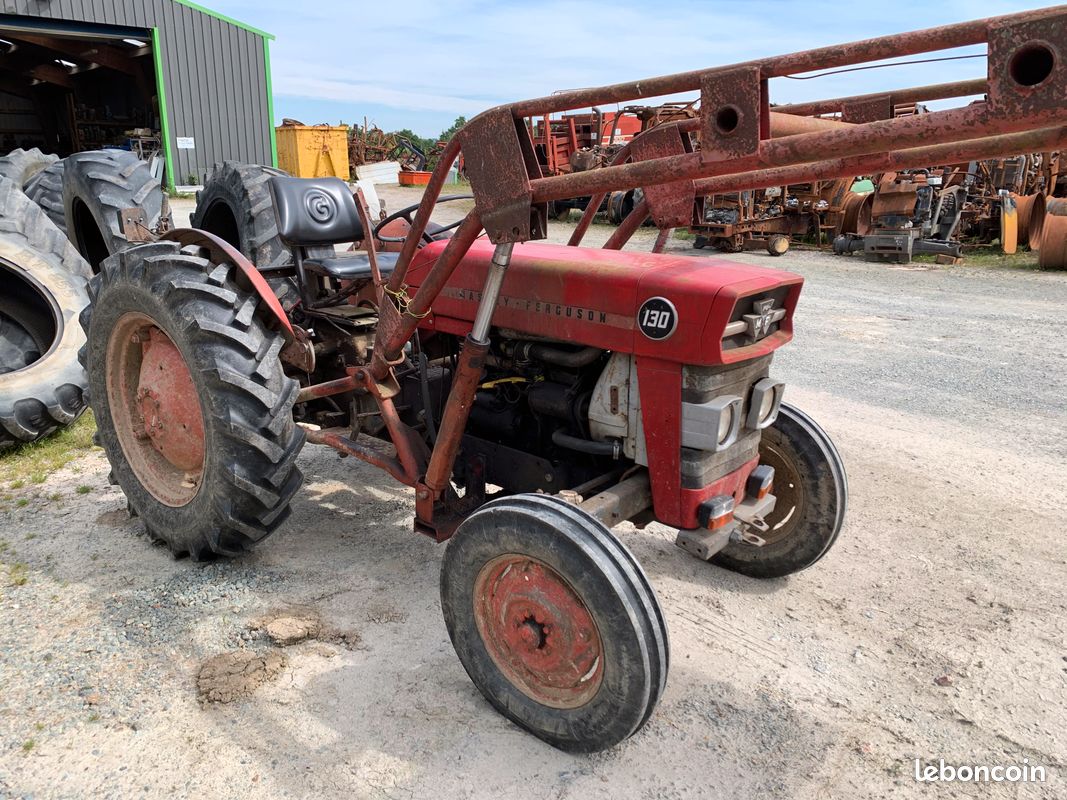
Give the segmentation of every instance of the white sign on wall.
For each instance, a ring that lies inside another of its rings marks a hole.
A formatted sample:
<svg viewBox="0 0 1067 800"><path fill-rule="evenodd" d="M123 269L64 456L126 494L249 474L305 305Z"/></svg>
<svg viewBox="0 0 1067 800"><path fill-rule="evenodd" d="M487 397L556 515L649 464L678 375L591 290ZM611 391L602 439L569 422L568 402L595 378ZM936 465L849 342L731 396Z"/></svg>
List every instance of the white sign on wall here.
<svg viewBox="0 0 1067 800"><path fill-rule="evenodd" d="M195 149L195 137L177 137L176 141L178 149L182 149L191 150Z"/></svg>

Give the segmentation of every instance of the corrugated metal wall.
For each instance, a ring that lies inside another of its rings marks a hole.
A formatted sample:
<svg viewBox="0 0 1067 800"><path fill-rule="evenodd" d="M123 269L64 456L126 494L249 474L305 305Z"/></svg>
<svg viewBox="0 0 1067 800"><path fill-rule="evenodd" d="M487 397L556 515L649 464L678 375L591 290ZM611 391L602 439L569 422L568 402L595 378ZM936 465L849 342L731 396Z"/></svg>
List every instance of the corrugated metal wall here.
<svg viewBox="0 0 1067 800"><path fill-rule="evenodd" d="M271 164L271 133L274 121L269 118L264 40L262 36L198 10L170 0L3 0L1 12L39 18L147 29L158 28L167 105L174 182L184 185L192 175L202 182L215 163L226 159ZM196 149L177 149L177 138L192 137Z"/></svg>

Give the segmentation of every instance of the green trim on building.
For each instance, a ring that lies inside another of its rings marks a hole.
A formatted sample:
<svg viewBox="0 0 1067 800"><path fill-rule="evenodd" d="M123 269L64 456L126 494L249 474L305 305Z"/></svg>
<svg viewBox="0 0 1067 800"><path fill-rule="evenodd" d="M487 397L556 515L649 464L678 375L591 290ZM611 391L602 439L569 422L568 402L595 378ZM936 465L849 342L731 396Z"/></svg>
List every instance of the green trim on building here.
<svg viewBox="0 0 1067 800"><path fill-rule="evenodd" d="M164 79L159 27L152 27L152 47L155 72L163 147L166 166L165 172L167 188L173 192L176 184L174 172L176 167L176 162L173 157L166 99L166 89Z"/></svg>
<svg viewBox="0 0 1067 800"><path fill-rule="evenodd" d="M266 39L276 39L274 35L266 32L200 5L190 0L175 0L175 2L220 20L258 35Z"/></svg>
<svg viewBox="0 0 1067 800"><path fill-rule="evenodd" d="M263 38L267 102L269 133L271 147L272 167L278 168L277 134L275 126L272 75L270 53L270 39Z"/></svg>

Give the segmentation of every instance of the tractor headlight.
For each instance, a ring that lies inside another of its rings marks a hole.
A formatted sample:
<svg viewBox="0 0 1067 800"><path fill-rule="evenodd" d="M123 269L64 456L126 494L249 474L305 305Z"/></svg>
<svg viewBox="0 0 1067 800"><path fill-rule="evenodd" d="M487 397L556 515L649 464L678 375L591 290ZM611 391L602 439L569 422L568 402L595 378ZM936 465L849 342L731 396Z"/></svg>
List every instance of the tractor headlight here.
<svg viewBox="0 0 1067 800"><path fill-rule="evenodd" d="M726 449L735 443L738 437L742 421L743 399L737 396L725 395L700 404L682 403L682 446L707 451L716 452Z"/></svg>
<svg viewBox="0 0 1067 800"><path fill-rule="evenodd" d="M765 428L773 424L778 415L784 391L784 382L770 378L764 378L757 382L752 390L746 424L748 428L758 430Z"/></svg>
<svg viewBox="0 0 1067 800"><path fill-rule="evenodd" d="M733 428L735 415L733 405L728 405L722 409L719 415L718 432L716 442L719 447L723 447L730 438Z"/></svg>

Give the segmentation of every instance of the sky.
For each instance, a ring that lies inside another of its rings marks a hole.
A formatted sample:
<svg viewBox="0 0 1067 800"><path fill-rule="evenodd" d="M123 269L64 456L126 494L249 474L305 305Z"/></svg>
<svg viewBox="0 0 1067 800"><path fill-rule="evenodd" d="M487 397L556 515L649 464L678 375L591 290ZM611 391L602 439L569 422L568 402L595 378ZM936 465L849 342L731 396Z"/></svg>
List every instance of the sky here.
<svg viewBox="0 0 1067 800"><path fill-rule="evenodd" d="M582 2L490 0L305 0L202 0L212 9L276 35L271 47L276 123L286 116L308 123L363 123L364 117L386 130L408 128L425 137L434 137L460 115L470 117L497 104L573 89L709 67L1038 7L1045 3L980 0L898 0L889 3L764 0L701 3L694 0L586 0ZM985 76L985 59L972 59L854 72L808 80L776 79L771 83L771 102L794 102ZM944 55L984 53L984 47L971 47Z"/></svg>

